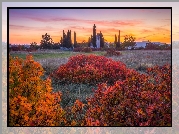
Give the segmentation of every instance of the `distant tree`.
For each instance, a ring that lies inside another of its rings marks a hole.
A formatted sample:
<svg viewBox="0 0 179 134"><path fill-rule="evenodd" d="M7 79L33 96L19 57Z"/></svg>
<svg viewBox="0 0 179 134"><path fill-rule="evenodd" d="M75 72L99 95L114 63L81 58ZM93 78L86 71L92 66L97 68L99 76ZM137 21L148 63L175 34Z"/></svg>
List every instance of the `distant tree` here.
<svg viewBox="0 0 179 134"><path fill-rule="evenodd" d="M91 45L91 38L89 36L88 41L88 47L92 46Z"/></svg>
<svg viewBox="0 0 179 134"><path fill-rule="evenodd" d="M76 42L74 45L74 48L79 48L80 47L79 43Z"/></svg>
<svg viewBox="0 0 179 134"><path fill-rule="evenodd" d="M111 43L110 48L116 48L116 44L115 43Z"/></svg>
<svg viewBox="0 0 179 134"><path fill-rule="evenodd" d="M101 32L100 30L100 48L104 48L104 38L102 33Z"/></svg>
<svg viewBox="0 0 179 134"><path fill-rule="evenodd" d="M83 40L80 45L80 47L84 47L82 48L87 47L88 47L89 43L88 45L88 41L87 43L86 40Z"/></svg>
<svg viewBox="0 0 179 134"><path fill-rule="evenodd" d="M171 48L171 46L165 43L166 44L160 45L160 50L170 50Z"/></svg>
<svg viewBox="0 0 179 134"><path fill-rule="evenodd" d="M49 37L51 36L46 33L45 35L42 35L42 39L40 43L40 48L47 49L52 49L53 46L52 46L54 43L51 37Z"/></svg>
<svg viewBox="0 0 179 134"><path fill-rule="evenodd" d="M12 44L9 44L9 52L13 51L12 50Z"/></svg>
<svg viewBox="0 0 179 134"><path fill-rule="evenodd" d="M30 45L32 47L37 45L37 43L35 42L31 42Z"/></svg>
<svg viewBox="0 0 179 134"><path fill-rule="evenodd" d="M34 50L37 50L39 47L36 42L32 42L31 44L30 42L30 48Z"/></svg>
<svg viewBox="0 0 179 134"><path fill-rule="evenodd" d="M19 44L18 47L18 51L22 51L22 45Z"/></svg>
<svg viewBox="0 0 179 134"><path fill-rule="evenodd" d="M60 49L60 43L58 42L59 43L54 43L53 45L53 49Z"/></svg>
<svg viewBox="0 0 179 134"><path fill-rule="evenodd" d="M144 48L147 50L159 50L160 48L160 44L156 44L151 42L152 41L148 41L148 43L146 43L146 47Z"/></svg>
<svg viewBox="0 0 179 134"><path fill-rule="evenodd" d="M124 38L124 42L122 44L122 48L126 48L131 47L131 49L134 49L135 45L136 47L135 37L128 35L127 34Z"/></svg>
<svg viewBox="0 0 179 134"><path fill-rule="evenodd" d="M117 42L116 45L116 49L119 50L120 48L120 42Z"/></svg>
<svg viewBox="0 0 179 134"><path fill-rule="evenodd" d="M25 43L24 45L20 45L21 51L25 50Z"/></svg>

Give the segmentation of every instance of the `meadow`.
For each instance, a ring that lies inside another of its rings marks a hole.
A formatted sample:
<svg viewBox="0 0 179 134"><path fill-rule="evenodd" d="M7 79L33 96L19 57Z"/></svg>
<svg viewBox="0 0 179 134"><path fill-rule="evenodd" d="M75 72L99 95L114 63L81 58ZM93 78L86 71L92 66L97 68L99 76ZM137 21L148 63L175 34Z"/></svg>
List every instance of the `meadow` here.
<svg viewBox="0 0 179 134"><path fill-rule="evenodd" d="M120 61L124 63L129 68L135 69L141 73L145 73L146 68L158 65L161 66L165 64L171 64L171 51L169 50L135 50L131 51L130 50L126 51L122 51L120 53L122 54L119 56L107 56L105 57L110 58L116 61ZM90 53L80 52L63 51L57 50L46 50L48 51L43 51L31 52L35 61L39 62L45 70L47 75L48 75L55 70L61 65L67 63L69 57L74 56L79 54L83 54L88 55L93 54L101 56L105 56L106 51L94 51ZM12 52L10 53L12 57L18 57L24 59L26 58L26 55L30 54L27 52L23 52L19 51L21 52Z"/></svg>
<svg viewBox="0 0 179 134"><path fill-rule="evenodd" d="M64 122L58 125L73 126L91 126L95 125L100 126L170 126L170 110L171 100L170 96L171 92L171 77L170 73L171 63L171 50L127 50L125 51L120 51L120 56L107 56L105 51L97 51L89 53L62 51L39 51L29 53L33 56L34 62L39 63L39 67L42 66L42 70L46 71L39 77L44 81L51 77L52 92L56 93L60 91L61 95L60 104L61 108L66 112ZM12 52L9 54L13 57L18 57L25 60L29 52ZM165 109L159 109L159 105L165 108L166 112L161 111ZM135 82L139 83L140 87L136 87ZM122 88L126 89L126 92L121 92ZM86 66L86 62L83 61L88 61L89 66ZM132 101L136 103L132 105L129 105ZM86 117L90 113L92 113L90 117ZM112 110L114 114L108 113ZM78 65L84 62L85 65ZM101 117L100 113L105 114ZM104 98L101 96L107 94ZM121 107L115 107L121 104ZM35 125L34 121L33 123L29 125ZM139 101L136 99L144 99ZM68 113L71 109L72 113ZM139 114L136 118L135 114ZM37 124L41 126L45 124ZM132 98L136 96L139 98ZM128 111L124 108L127 107ZM119 96L116 98L113 96ZM158 102L164 102L161 104ZM112 108L109 108L110 104ZM155 111L159 113L154 113ZM143 104L148 103L150 104Z"/></svg>

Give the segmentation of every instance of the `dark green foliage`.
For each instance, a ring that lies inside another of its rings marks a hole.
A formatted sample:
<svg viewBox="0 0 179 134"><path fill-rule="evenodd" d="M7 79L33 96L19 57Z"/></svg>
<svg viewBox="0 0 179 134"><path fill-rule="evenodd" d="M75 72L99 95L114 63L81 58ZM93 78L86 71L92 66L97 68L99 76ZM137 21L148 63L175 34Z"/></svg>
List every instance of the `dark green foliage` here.
<svg viewBox="0 0 179 134"><path fill-rule="evenodd" d="M45 35L42 35L42 39L40 43L40 48L45 49L52 49L52 47L54 43L51 37L49 37L51 36L46 33Z"/></svg>
<svg viewBox="0 0 179 134"><path fill-rule="evenodd" d="M131 47L131 49L134 49L135 45L136 47L135 37L128 35L127 34L124 38L124 43L123 41L122 46L123 50L125 48Z"/></svg>
<svg viewBox="0 0 179 134"><path fill-rule="evenodd" d="M36 42L32 42L31 44L30 42L30 49L33 50L37 50L39 47Z"/></svg>

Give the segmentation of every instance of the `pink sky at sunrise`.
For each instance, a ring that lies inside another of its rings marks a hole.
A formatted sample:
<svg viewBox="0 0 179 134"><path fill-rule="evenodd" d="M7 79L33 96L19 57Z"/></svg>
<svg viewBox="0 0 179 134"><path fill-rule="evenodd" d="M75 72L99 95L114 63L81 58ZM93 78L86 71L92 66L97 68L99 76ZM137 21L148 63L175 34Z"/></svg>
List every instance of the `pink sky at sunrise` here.
<svg viewBox="0 0 179 134"><path fill-rule="evenodd" d="M63 30L67 31L70 30L72 31L72 43L73 41L74 30L77 35L77 42L88 41L88 38L91 36L92 32L93 25L96 24L97 33L101 31L105 39L109 42L114 42L114 37L116 33L118 36L118 31L121 30L121 40L122 42L125 35L133 35L136 39L136 41L140 41L147 40L170 43L171 41L171 9L10 9L9 14L9 32L10 34L9 38L9 42L13 44L28 44L35 41L39 44L43 34L48 33L52 38L54 42L59 42L62 35Z"/></svg>

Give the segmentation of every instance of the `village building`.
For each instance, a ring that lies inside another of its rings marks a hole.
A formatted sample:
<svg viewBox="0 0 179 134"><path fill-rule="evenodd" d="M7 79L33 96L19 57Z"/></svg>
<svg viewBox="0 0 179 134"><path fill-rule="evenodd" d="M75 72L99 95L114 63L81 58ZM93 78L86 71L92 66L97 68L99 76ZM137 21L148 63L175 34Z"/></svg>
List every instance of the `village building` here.
<svg viewBox="0 0 179 134"><path fill-rule="evenodd" d="M89 47L94 48L103 48L105 43L104 42L104 38L102 33L100 30L100 33L96 33L96 27L94 23L93 30L93 37L91 34L91 39L89 36Z"/></svg>

